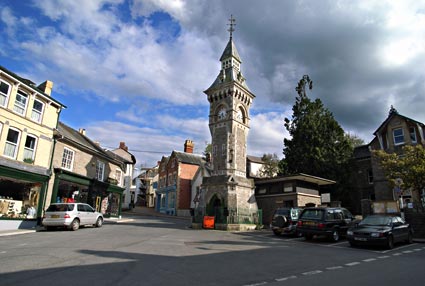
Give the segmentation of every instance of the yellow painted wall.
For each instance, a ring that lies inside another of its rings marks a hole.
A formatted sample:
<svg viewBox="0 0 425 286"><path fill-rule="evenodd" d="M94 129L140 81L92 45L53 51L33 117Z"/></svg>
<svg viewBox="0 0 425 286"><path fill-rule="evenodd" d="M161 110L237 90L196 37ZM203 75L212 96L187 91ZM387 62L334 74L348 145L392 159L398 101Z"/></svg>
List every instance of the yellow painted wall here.
<svg viewBox="0 0 425 286"><path fill-rule="evenodd" d="M6 106L0 106L0 121L1 125L0 144L0 155L4 157L5 144L9 128L12 127L20 132L20 136L17 155L15 160L19 161L23 161L25 143L27 135L31 135L37 138L34 160L34 165L49 168L51 155L53 146L53 132L56 127L61 107L57 103L50 101L48 97L43 96L24 86L15 84L11 79L7 78L5 74L1 74L0 78L11 85L11 90L9 96L8 101ZM28 94L26 110L22 115L15 112L13 109L18 89ZM34 98L44 103L44 109L42 114L42 118L40 123L33 121L31 116Z"/></svg>

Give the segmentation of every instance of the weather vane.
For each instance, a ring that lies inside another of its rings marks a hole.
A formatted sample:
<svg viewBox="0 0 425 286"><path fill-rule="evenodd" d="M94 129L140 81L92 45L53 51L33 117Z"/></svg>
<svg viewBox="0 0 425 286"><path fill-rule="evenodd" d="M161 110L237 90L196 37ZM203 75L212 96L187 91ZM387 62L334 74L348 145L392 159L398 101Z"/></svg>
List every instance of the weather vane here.
<svg viewBox="0 0 425 286"><path fill-rule="evenodd" d="M229 27L228 31L230 32L230 39L232 39L232 32L235 31L234 26L236 26L235 21L236 21L235 18L234 19L232 13L231 16L229 20L229 24L227 24Z"/></svg>

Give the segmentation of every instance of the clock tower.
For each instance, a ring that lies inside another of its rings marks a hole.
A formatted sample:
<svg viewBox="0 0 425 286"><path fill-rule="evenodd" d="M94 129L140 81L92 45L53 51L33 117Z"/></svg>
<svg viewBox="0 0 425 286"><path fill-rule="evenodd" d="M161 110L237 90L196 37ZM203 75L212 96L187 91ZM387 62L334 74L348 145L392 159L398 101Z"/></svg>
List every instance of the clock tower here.
<svg viewBox="0 0 425 286"><path fill-rule="evenodd" d="M210 87L204 91L210 104L209 115L209 127L212 138L211 142L212 148L210 177L203 177L202 188L204 192L204 202L207 215L214 215L216 219L216 229L219 224L224 229L241 229L239 223L242 214L245 220L258 212L254 197L254 181L246 177L246 163L247 139L249 128L249 110L255 95L251 92L241 71L241 60L232 37L236 20L231 16L229 26L230 38L220 59L221 68L217 77ZM219 214L221 209L225 209L223 214Z"/></svg>

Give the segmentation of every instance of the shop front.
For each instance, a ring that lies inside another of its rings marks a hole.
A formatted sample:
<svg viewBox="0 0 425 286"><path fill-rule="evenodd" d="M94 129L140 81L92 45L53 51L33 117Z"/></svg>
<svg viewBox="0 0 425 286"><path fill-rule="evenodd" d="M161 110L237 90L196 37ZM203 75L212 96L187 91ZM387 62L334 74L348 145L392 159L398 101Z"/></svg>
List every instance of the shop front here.
<svg viewBox="0 0 425 286"><path fill-rule="evenodd" d="M47 189L49 178L47 169L30 166L25 169L21 169L13 168L8 166L0 165L0 229L24 229L33 228L41 222L42 213L44 200Z"/></svg>
<svg viewBox="0 0 425 286"><path fill-rule="evenodd" d="M92 206L106 217L119 217L121 214L121 202L124 189L113 184L98 181L94 179L90 178L61 169L55 169L55 179L52 192L51 203L56 203L79 202L86 203Z"/></svg>

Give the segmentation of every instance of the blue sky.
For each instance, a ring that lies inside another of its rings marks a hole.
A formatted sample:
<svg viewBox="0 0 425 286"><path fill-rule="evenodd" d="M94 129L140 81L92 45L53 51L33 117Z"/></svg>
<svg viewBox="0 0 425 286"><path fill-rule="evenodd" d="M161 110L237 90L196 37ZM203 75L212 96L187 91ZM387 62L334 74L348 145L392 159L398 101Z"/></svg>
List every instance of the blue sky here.
<svg viewBox="0 0 425 286"><path fill-rule="evenodd" d="M172 150L182 150L186 138L195 141L195 152L201 153L211 139L208 127L208 102L203 91L209 87L218 74L220 67L219 59L228 41L227 23L231 13L236 19L234 40L243 62L241 68L250 89L256 96L251 112L251 128L248 139L248 154L259 156L265 153L274 153L282 157L283 139L287 134L283 126L284 117L291 117L297 83L304 74L308 74L314 83L310 98L319 97L346 131L369 141L374 131L386 117L391 105L404 115L425 123L425 95L425 1L326 1L322 0L290 1L219 0L215 1L175 0L61 0L25 1L3 0L0 4L0 65L39 84L47 79L54 82L52 96L68 107L61 114L61 120L75 129L85 128L89 137L106 148L116 148L123 140L137 159L137 165L152 166L164 155L169 155Z"/></svg>

